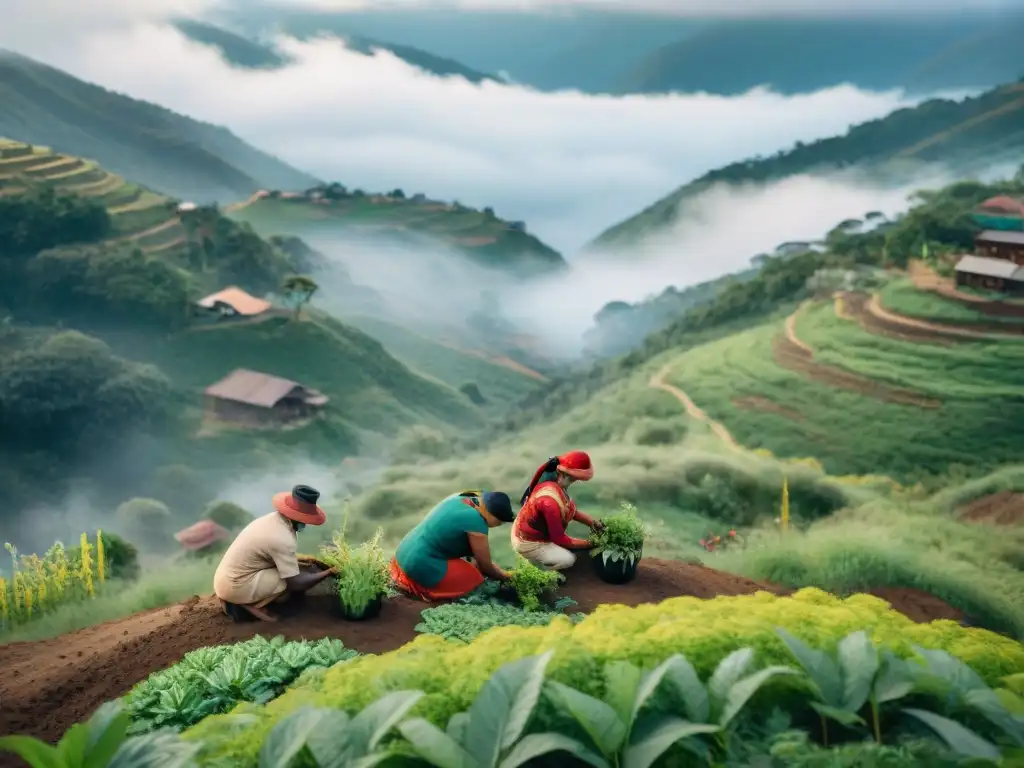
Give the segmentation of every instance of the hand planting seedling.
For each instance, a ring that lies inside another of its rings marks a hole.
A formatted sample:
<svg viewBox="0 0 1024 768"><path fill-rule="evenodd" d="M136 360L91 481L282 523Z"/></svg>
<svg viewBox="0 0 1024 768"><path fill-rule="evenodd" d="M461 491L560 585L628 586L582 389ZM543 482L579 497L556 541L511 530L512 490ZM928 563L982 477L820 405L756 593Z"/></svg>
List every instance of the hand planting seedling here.
<svg viewBox="0 0 1024 768"><path fill-rule="evenodd" d="M627 502L621 502L621 511L603 519L603 527L593 532L590 538L592 548L590 553L593 558L601 558L599 572L606 581L623 583L632 579L636 571L647 535L646 527L638 516L635 506Z"/></svg>

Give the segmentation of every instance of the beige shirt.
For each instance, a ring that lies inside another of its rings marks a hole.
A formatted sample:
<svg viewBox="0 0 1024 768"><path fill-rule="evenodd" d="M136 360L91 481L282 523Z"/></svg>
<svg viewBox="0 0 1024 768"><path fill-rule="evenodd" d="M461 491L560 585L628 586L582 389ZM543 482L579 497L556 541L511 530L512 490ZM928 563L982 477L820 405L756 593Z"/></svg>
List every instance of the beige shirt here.
<svg viewBox="0 0 1024 768"><path fill-rule="evenodd" d="M274 511L251 522L241 531L226 551L214 575L214 592L220 599L239 605L250 605L268 602L283 593L287 587L285 580L299 574L296 534L290 521L278 512Z"/></svg>

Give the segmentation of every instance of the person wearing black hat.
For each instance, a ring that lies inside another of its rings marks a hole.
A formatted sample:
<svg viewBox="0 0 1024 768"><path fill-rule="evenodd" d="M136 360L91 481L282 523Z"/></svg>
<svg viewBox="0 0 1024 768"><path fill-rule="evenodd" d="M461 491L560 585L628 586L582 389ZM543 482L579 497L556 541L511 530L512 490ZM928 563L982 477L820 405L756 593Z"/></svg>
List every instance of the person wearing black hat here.
<svg viewBox="0 0 1024 768"><path fill-rule="evenodd" d="M330 576L333 571L302 572L298 562L296 534L308 525L320 526L326 521L326 515L318 503L320 493L309 486L297 485L289 492L278 493L272 498L273 511L250 522L238 535L225 552L214 576L214 592L221 601L226 613L237 620L253 617L265 621L277 621L276 617L267 612L266 606L291 594L303 593Z"/></svg>
<svg viewBox="0 0 1024 768"><path fill-rule="evenodd" d="M430 601L461 598L481 586L486 576L499 581L508 581L509 575L492 561L488 538L489 529L513 521L515 517L509 497L504 493L492 491L466 491L445 498L415 527L403 538L390 565L391 578L397 588L411 596Z"/></svg>

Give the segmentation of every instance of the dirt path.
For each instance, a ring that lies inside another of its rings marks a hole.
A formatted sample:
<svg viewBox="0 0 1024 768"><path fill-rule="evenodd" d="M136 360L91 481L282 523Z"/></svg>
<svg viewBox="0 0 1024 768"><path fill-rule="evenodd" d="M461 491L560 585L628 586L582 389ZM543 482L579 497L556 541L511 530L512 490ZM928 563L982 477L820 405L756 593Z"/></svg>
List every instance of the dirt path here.
<svg viewBox="0 0 1024 768"><path fill-rule="evenodd" d="M481 351L464 347L450 341L436 341L439 345L456 351L464 355L477 358L494 365L508 369L542 382L547 382L548 378L542 374L504 355L493 356Z"/></svg>
<svg viewBox="0 0 1024 768"><path fill-rule="evenodd" d="M809 356L813 357L814 351L810 346L799 338L796 333L796 321L809 305L811 301L804 301L793 313L786 318L785 323L785 331L788 341L793 345L799 348Z"/></svg>
<svg viewBox="0 0 1024 768"><path fill-rule="evenodd" d="M105 241L106 244L117 244L136 240L156 234L171 228L180 223L178 216L169 219L145 230Z"/></svg>
<svg viewBox="0 0 1024 768"><path fill-rule="evenodd" d="M910 317L898 314L884 308L881 304L880 293L874 292L865 307L871 314L883 321L897 325L926 331L939 336L950 336L974 339L989 340L995 340L1020 337L1020 333L1001 333L983 332Z"/></svg>
<svg viewBox="0 0 1024 768"><path fill-rule="evenodd" d="M706 412L699 408L685 392L667 381L667 377L673 365L667 364L649 380L649 387L664 391L675 397L684 407L688 416L696 420L706 423L714 434L718 437L730 448L736 450L743 449L724 425L708 416Z"/></svg>
<svg viewBox="0 0 1024 768"><path fill-rule="evenodd" d="M180 604L113 622L51 640L0 646L1 668L0 733L23 733L54 741L72 724L88 717L100 703L119 697L150 674L178 662L187 653L200 647L239 642L258 634L313 640L331 636L342 640L346 646L362 652L379 653L397 649L415 637L421 610L428 605L402 598L389 599L379 621L348 622L335 617L330 608L333 597L308 596L300 612L273 625L258 623L235 624L223 615L215 599L194 597ZM647 558L642 561L636 581L617 587L597 579L589 558L583 557L567 572L568 582L562 593L573 597L579 605L573 609L588 612L603 604L638 605L683 595L706 599L719 596L749 594L763 590L782 595L789 591L696 564ZM895 609L918 621L964 618L960 612L932 596L909 589L871 590L891 602Z"/></svg>
<svg viewBox="0 0 1024 768"><path fill-rule="evenodd" d="M267 196L257 191L247 199L239 202L233 203L224 208L224 213L231 213L236 212L245 208L259 200Z"/></svg>

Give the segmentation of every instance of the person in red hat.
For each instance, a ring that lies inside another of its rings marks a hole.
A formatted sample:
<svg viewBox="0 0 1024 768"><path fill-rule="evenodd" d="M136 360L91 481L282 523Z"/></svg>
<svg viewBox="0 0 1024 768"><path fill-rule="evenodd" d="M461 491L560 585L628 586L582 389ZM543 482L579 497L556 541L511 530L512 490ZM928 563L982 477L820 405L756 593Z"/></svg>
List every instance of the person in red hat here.
<svg viewBox="0 0 1024 768"><path fill-rule="evenodd" d="M567 490L575 481L589 481L594 474L590 456L582 451L573 451L560 456L551 458L537 470L521 499L521 509L514 523L511 536L513 549L529 561L541 567L554 570L563 570L572 566L577 559L572 550L590 549L589 541L570 537L566 531L568 524L575 520L596 531L602 530L604 526L600 520L594 519L577 509Z"/></svg>
<svg viewBox="0 0 1024 768"><path fill-rule="evenodd" d="M326 521L326 515L318 503L320 493L309 486L297 485L289 492L278 493L272 499L273 511L250 522L238 535L227 549L215 573L214 590L228 615L239 621L250 616L263 621L274 622L278 619L265 609L270 603L284 600L290 595L305 592L334 573L333 569L305 572L299 568L296 534L308 525L320 526Z"/></svg>

